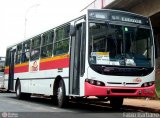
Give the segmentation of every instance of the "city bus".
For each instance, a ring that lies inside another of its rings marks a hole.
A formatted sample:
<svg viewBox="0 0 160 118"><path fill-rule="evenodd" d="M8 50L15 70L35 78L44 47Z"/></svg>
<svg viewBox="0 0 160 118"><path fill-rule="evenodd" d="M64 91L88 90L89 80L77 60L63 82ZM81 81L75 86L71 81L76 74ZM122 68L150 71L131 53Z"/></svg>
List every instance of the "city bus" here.
<svg viewBox="0 0 160 118"><path fill-rule="evenodd" d="M5 61L5 57L0 57L0 89L4 89L4 73Z"/></svg>
<svg viewBox="0 0 160 118"><path fill-rule="evenodd" d="M82 98L86 99L94 96L96 99L110 100L110 105L114 108L120 108L123 104L123 99L126 97L152 97L155 93L155 51L153 33L150 20L147 17L132 13L123 11L107 9L89 9L82 15L70 21L23 41L8 47L6 51L5 76L5 87L11 91L15 91L18 99L28 98L34 94L50 96L54 100L56 101L59 107L64 107L68 102L74 98Z"/></svg>

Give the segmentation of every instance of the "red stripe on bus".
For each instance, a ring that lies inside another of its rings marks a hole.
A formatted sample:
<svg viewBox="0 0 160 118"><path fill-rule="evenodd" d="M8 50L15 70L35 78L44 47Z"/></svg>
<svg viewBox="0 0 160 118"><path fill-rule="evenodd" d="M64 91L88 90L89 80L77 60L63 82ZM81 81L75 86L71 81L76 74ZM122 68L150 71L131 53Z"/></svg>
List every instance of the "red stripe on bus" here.
<svg viewBox="0 0 160 118"><path fill-rule="evenodd" d="M29 65L25 65L23 66L15 67L14 69L14 73L15 73L28 72L29 70Z"/></svg>
<svg viewBox="0 0 160 118"><path fill-rule="evenodd" d="M40 63L40 67L39 70L46 70L50 69L63 68L69 67L69 58L65 58L61 59L55 60L43 62ZM14 73L29 72L29 66L27 63L27 65L15 67L14 69ZM6 69L5 70L5 74L9 74L9 68L8 68Z"/></svg>
<svg viewBox="0 0 160 118"><path fill-rule="evenodd" d="M40 67L39 70L46 70L50 69L63 68L69 67L69 58L62 58L64 59L55 60L51 61L43 62L40 63Z"/></svg>

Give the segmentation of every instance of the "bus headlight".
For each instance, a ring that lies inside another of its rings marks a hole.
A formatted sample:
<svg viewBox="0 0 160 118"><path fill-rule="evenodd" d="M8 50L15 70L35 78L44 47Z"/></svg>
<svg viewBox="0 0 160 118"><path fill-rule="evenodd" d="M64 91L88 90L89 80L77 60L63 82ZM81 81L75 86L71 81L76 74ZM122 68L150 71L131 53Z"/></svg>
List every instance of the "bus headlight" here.
<svg viewBox="0 0 160 118"><path fill-rule="evenodd" d="M147 82L142 84L142 87L148 87L153 85L154 83L154 81L150 81L152 82Z"/></svg>
<svg viewBox="0 0 160 118"><path fill-rule="evenodd" d="M95 80L90 79L86 79L85 82L87 82L93 85L100 86L105 86L105 84L103 82Z"/></svg>
<svg viewBox="0 0 160 118"><path fill-rule="evenodd" d="M99 80L98 82L97 80L96 85L101 86L101 82Z"/></svg>
<svg viewBox="0 0 160 118"><path fill-rule="evenodd" d="M94 84L93 85L97 82L94 80L90 80L90 84Z"/></svg>
<svg viewBox="0 0 160 118"><path fill-rule="evenodd" d="M149 85L146 83L144 83L143 86L146 87Z"/></svg>
<svg viewBox="0 0 160 118"><path fill-rule="evenodd" d="M155 83L152 82L149 82L148 85L151 86Z"/></svg>

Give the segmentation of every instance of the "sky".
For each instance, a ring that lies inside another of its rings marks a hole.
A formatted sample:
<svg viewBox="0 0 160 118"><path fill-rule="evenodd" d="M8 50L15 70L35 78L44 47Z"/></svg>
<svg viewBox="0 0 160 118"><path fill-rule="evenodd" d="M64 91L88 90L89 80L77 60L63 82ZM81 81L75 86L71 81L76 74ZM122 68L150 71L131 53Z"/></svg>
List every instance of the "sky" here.
<svg viewBox="0 0 160 118"><path fill-rule="evenodd" d="M71 20L80 14L80 11L86 6L94 0L0 0L1 4L0 5L0 56L5 56L7 47L22 41L35 35L41 33L67 21ZM25 21L26 18L26 23Z"/></svg>

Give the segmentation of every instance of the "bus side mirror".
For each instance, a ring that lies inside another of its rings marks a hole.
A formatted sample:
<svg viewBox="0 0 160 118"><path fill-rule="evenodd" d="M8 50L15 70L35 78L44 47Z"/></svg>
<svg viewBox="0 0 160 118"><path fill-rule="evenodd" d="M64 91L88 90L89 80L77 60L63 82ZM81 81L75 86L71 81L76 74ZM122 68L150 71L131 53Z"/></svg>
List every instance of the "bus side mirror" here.
<svg viewBox="0 0 160 118"><path fill-rule="evenodd" d="M75 31L76 33L75 26L74 25L70 25L70 34L71 36L75 36Z"/></svg>

